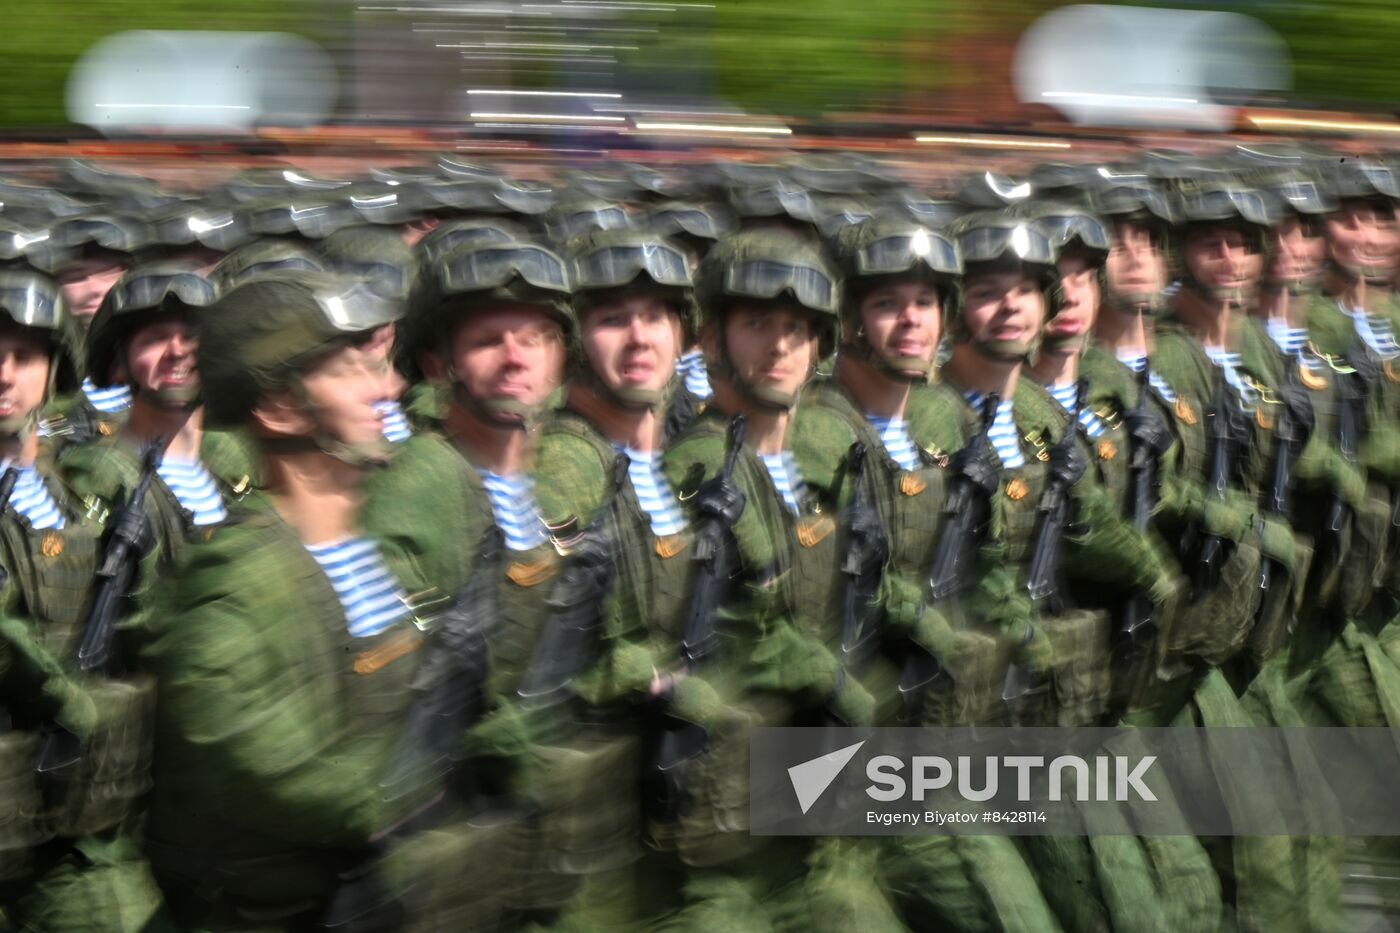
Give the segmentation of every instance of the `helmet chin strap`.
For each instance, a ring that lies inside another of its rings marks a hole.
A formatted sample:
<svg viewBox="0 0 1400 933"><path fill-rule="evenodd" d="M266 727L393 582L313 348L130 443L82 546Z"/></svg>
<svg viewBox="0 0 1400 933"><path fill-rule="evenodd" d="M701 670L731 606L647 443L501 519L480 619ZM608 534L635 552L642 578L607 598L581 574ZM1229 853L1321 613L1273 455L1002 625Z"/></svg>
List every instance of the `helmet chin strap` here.
<svg viewBox="0 0 1400 933"><path fill-rule="evenodd" d="M395 452L395 446L380 434L375 440L361 443L348 443L335 436L325 425L318 408L312 402L298 379L292 383L292 389L303 410L312 420L314 426L310 435L291 437L266 438L261 441L263 448L274 452L291 453L318 451L352 467L363 469L388 464Z"/></svg>
<svg viewBox="0 0 1400 933"><path fill-rule="evenodd" d="M1363 279L1368 285L1382 286L1390 284L1395 272L1394 267L1362 265L1355 268L1343 265L1330 258L1325 262L1328 267L1352 284Z"/></svg>
<svg viewBox="0 0 1400 933"><path fill-rule="evenodd" d="M596 373L592 366L587 366L581 375L583 380L599 395L612 404L627 411L640 412L656 410L665 405L667 400L667 390L621 387L614 387Z"/></svg>
<svg viewBox="0 0 1400 933"><path fill-rule="evenodd" d="M504 428L513 428L523 431L528 429L530 421L536 413L535 408L513 398L481 398L470 391L463 380L459 378L454 368L449 367L448 376L451 381L453 401L482 421Z"/></svg>
<svg viewBox="0 0 1400 933"><path fill-rule="evenodd" d="M878 351L870 341L865 329L861 326L853 341L849 341L844 345L853 355L879 370L887 377L896 381L911 384L927 383L934 365L934 360L910 356L888 356Z"/></svg>
<svg viewBox="0 0 1400 933"><path fill-rule="evenodd" d="M719 364L710 368L711 375L725 379L758 408L775 413L789 411L796 406L800 391L790 393L771 387L754 385L740 376L729 360L727 344L721 331L719 338Z"/></svg>

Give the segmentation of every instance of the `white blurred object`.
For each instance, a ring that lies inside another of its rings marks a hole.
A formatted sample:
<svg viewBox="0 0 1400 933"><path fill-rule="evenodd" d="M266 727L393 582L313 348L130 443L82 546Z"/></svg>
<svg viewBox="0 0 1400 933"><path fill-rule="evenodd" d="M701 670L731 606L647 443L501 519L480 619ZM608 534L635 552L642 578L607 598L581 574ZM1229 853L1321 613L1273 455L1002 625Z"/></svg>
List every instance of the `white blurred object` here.
<svg viewBox="0 0 1400 933"><path fill-rule="evenodd" d="M337 77L330 59L316 44L292 34L263 32L139 31L121 33L105 38L86 51L69 75L66 107L71 120L105 132L162 131L222 132L248 130L259 125L310 125L325 121L336 103Z"/></svg>
<svg viewBox="0 0 1400 933"><path fill-rule="evenodd" d="M1291 66L1285 42L1263 22L1237 13L1074 4L1044 15L1023 34L1017 49L1014 68L1017 93L1023 102L1050 104L1076 124L1174 126L1213 130L1232 127L1236 108L1216 95L1237 97L1260 91L1286 89L1291 86Z"/></svg>

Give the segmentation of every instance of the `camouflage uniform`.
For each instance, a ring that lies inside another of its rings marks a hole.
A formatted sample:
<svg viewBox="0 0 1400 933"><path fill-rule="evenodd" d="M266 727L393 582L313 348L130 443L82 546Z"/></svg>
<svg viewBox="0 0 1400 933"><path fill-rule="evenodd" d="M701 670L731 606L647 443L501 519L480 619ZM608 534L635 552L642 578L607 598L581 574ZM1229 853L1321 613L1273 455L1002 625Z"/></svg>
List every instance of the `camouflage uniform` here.
<svg viewBox="0 0 1400 933"><path fill-rule="evenodd" d="M143 930L158 914L162 899L140 850L137 801L150 789L150 716L155 690L147 677L120 678L79 674L74 664L99 555L98 528L86 521L57 480L51 460L42 448L36 474L62 519L61 527L39 527L10 502L0 526L4 586L0 593L0 753L0 806L7 814L0 825L0 906L15 929L70 930ZM51 339L50 390L75 387L77 336L61 299L33 276L0 275L0 299L9 315L28 305L24 326ZM77 759L40 776L41 739L56 726L81 742ZM18 306L7 300L25 294L36 297Z"/></svg>

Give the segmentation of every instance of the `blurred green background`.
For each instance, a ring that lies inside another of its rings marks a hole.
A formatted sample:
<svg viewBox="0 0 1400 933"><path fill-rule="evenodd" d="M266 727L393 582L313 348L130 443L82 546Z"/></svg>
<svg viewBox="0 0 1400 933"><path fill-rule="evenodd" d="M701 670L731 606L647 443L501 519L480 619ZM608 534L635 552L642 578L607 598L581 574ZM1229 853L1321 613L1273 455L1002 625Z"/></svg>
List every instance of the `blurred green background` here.
<svg viewBox="0 0 1400 933"><path fill-rule="evenodd" d="M1009 95L1007 67L1021 30L1058 4L1011 0L714 0L714 9L686 17L683 28L668 28L620 63L634 76L684 63L704 73L705 92L751 110L811 114L836 110L912 111L962 106ZM300 33L330 49L343 69L354 61L355 3L342 0L18 0L9 6L0 44L6 79L0 83L0 127L65 124L64 93L68 70L83 51L105 35L129 29L280 30ZM1276 29L1287 42L1294 64L1294 96L1309 103L1388 107L1400 97L1400 70L1393 64L1400 41L1400 5L1362 0L1329 0L1325 3L1267 2L1158 5L1229 10L1255 16Z"/></svg>

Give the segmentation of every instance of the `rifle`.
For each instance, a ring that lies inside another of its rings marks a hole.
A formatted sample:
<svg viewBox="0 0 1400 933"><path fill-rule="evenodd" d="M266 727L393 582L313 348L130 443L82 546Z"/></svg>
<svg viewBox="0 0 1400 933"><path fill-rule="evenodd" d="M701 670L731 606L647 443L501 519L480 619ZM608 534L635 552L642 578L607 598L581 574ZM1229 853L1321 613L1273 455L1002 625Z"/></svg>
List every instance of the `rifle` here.
<svg viewBox="0 0 1400 933"><path fill-rule="evenodd" d="M619 453L614 461L611 478L603 500L593 521L570 550L547 602L554 614L534 649L517 691L527 706L540 707L552 705L564 699L569 685L595 654L603 623L603 606L616 577L616 537L609 525L613 518L617 494L628 475L629 457Z"/></svg>
<svg viewBox="0 0 1400 933"><path fill-rule="evenodd" d="M1357 460L1357 441L1361 425L1365 418L1364 407L1366 396L1366 388L1357 374L1339 377L1340 405L1338 410L1337 431L1338 446L1343 459L1349 463L1355 464ZM1334 493L1324 522L1324 535L1323 552L1329 558L1322 562L1324 566L1334 566L1342 554L1347 532L1352 518L1351 510L1340 493Z"/></svg>
<svg viewBox="0 0 1400 933"><path fill-rule="evenodd" d="M1161 453L1142 439L1134 438L1129 465L1129 473L1132 502L1131 516L1133 527L1145 531L1149 526L1154 503L1154 488L1156 476L1157 460ZM1157 625L1153 618L1151 602L1145 594L1135 593L1124 606L1122 619L1118 631L1118 653L1125 656L1124 660L1143 653L1157 634ZM1150 388L1148 364L1144 366L1138 377L1139 393L1135 408L1135 414L1145 413Z"/></svg>
<svg viewBox="0 0 1400 933"><path fill-rule="evenodd" d="M687 674L693 672L713 654L718 642L717 611L727 590L738 554L730 531L739 514L727 515L718 510L703 514L695 536L692 559L700 563L689 615L684 628L681 649L681 662ZM662 723L653 735L654 748L651 757L653 764L649 808L656 818L668 820L675 817L682 794L678 768L700 756L708 745L708 735L702 725L676 719L669 714L664 699L660 707ZM720 473L710 481L718 487L730 485L742 446L746 427L745 415L737 414L728 427L726 454Z"/></svg>
<svg viewBox="0 0 1400 933"><path fill-rule="evenodd" d="M19 468L11 465L0 478L0 513L4 510L7 506L19 477ZM10 731L12 725L9 712L4 706L0 705L0 733ZM4 567L0 565L0 590L8 583L9 573Z"/></svg>
<svg viewBox="0 0 1400 933"><path fill-rule="evenodd" d="M1037 610L1051 614L1063 613L1065 606L1059 583L1060 552L1065 529L1069 522L1071 505L1068 492L1074 480L1066 470L1051 470L1049 481L1037 505L1038 519L1037 535L1031 560L1027 585L1030 597ZM1013 707L1025 697L1046 690L1049 686L1032 671L1013 661L1009 666L1003 683L1002 700ZM1075 405L1067 429L1051 455L1052 463L1072 463L1078 436L1078 429L1088 387L1087 380L1080 379L1076 387ZM1023 647L1033 636L1033 631L1028 631Z"/></svg>
<svg viewBox="0 0 1400 933"><path fill-rule="evenodd" d="M374 873L393 843L433 825L438 820L447 787L462 766L455 754L467 732L486 712L486 686L490 667L487 637L495 621L495 602L491 597L498 575L492 571L503 543L499 529L492 529L484 542L474 574L434 623L422 658L408 689L416 697L399 732L380 786L384 801L400 801L419 789L427 799L412 814L367 844L342 874L321 915L319 926L333 930L376 930L401 929L406 921L398 893L384 890ZM425 791L437 787L436 796Z"/></svg>
<svg viewBox="0 0 1400 933"><path fill-rule="evenodd" d="M841 646L844 664L847 668L860 666L874 647L878 630L874 623L879 612L874 611L881 572L888 554L888 545L878 516L873 505L866 501L865 472L868 450L863 442L857 441L851 446L848 458L853 489L848 519L848 536L842 571L847 577L844 599Z"/></svg>
<svg viewBox="0 0 1400 933"><path fill-rule="evenodd" d="M146 443L141 452L141 471L136 485L126 501L116 514L101 562L96 572L97 584L92 602L89 607L76 654L77 668L84 673L107 672L113 660L118 622L123 601L129 594L137 569L147 525L144 502L165 448L165 438L156 438ZM81 758L82 751L79 739L64 729L54 728L45 735L39 757L38 772L48 773L76 764Z"/></svg>
<svg viewBox="0 0 1400 933"><path fill-rule="evenodd" d="M928 604L954 598L965 585L967 566L970 562L977 529L985 517L985 488L964 469L953 474L942 513L942 529L929 577ZM901 672L899 687L906 721L914 718L919 699L930 685L946 674L937 658L919 646L910 644ZM989 442L989 433L1001 401L997 393L984 397L979 431L968 442L954 459L965 462L986 451Z"/></svg>
<svg viewBox="0 0 1400 933"><path fill-rule="evenodd" d="M1288 489L1291 482L1293 463L1305 439L1305 425L1300 422L1300 417L1287 404L1281 404L1277 435L1277 445L1270 487L1267 492L1263 510L1265 514L1284 521L1288 520ZM1274 574L1284 572L1272 558L1265 556L1261 562L1259 574L1260 602L1256 610L1255 626L1274 617L1278 600L1284 597L1273 583Z"/></svg>
<svg viewBox="0 0 1400 933"><path fill-rule="evenodd" d="M734 555L729 544L730 527L719 515L707 515L697 530L694 546L693 559L701 564L695 587L689 616L684 629L681 660L688 671L697 667L714 651L717 638L716 611L727 584ZM728 485L734 471L746 431L746 417L741 413L732 419L728 428L726 453L721 472L715 479Z"/></svg>
<svg viewBox="0 0 1400 933"><path fill-rule="evenodd" d="M1230 396L1228 387L1222 377L1219 386L1214 410L1210 415L1210 468L1207 495L1219 500L1224 499L1233 468L1235 433L1233 426L1235 403ZM1201 536L1198 557L1193 568L1193 586L1198 593L1214 588L1218 580L1226 542L1220 535L1208 533Z"/></svg>

